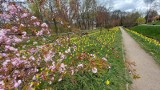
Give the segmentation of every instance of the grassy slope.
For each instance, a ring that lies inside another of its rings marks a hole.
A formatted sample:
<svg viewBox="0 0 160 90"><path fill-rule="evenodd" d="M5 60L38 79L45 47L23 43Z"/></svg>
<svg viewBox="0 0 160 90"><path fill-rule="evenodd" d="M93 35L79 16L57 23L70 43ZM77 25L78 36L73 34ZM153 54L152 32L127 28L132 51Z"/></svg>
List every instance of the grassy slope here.
<svg viewBox="0 0 160 90"><path fill-rule="evenodd" d="M130 28L130 29L135 31L146 36L157 40L160 41L160 26L137 26Z"/></svg>
<svg viewBox="0 0 160 90"><path fill-rule="evenodd" d="M148 24L150 25L154 25L152 24L159 25L160 25L160 21L156 21L154 22Z"/></svg>
<svg viewBox="0 0 160 90"><path fill-rule="evenodd" d="M111 65L111 69L108 69L98 74L88 73L80 73L76 75L76 79L75 77L77 83L72 83L71 78L69 77L64 78L62 81L63 82L55 83L52 86L50 86L56 90L125 90L126 88L126 83L130 82L128 75L126 78L125 71L125 67L122 55L123 55L122 48L122 40L121 32L117 29L119 28L115 28L110 31L107 30L103 30L101 36L98 29L98 31L94 31L90 34L79 39L75 38L73 37L78 37L77 36L73 36L71 43L77 44L79 48L79 51L77 52L84 52L96 54L97 57L101 58L106 56L108 57L108 61ZM33 37L27 44L27 42L23 42L20 46L24 44L25 44L27 48L34 47L38 45L42 45L45 43L50 43L58 37L50 36L45 36L41 38L37 37L38 38ZM40 88L38 89L46 87L45 83L42 83ZM106 80L110 80L110 84L108 85L105 84ZM38 43L35 45L33 45L34 40L35 41ZM43 39L44 38L47 40L43 41Z"/></svg>
<svg viewBox="0 0 160 90"><path fill-rule="evenodd" d="M100 34L98 30L97 33L88 35L89 36L85 36L79 39L73 39L71 43L76 43L74 44L78 45L78 52L83 52L92 53L96 55L96 57L97 57L101 58L106 56L108 57L108 61L111 65L111 68L96 74L85 72L87 73L80 73L76 75L76 83L72 83L72 82L69 76L63 79L64 80L59 83L54 83L51 87L55 89L56 90L125 90L126 88L126 83L130 82L130 80L126 77L125 72L125 67L122 55L123 55L122 50L122 40L121 32L117 29L119 28L114 28L114 29L110 31L104 30L103 31L101 35ZM110 80L110 84L108 85L105 84L106 80ZM98 71L100 71L99 69ZM118 30L115 30L116 29Z"/></svg>
<svg viewBox="0 0 160 90"><path fill-rule="evenodd" d="M160 53L159 55L160 49L160 44L158 45L157 46L153 39L149 41L145 39L147 38L144 36L142 37L134 33L130 30L127 30L132 37L136 40L138 41L138 42L141 46L142 47L152 55L156 61L160 64Z"/></svg>

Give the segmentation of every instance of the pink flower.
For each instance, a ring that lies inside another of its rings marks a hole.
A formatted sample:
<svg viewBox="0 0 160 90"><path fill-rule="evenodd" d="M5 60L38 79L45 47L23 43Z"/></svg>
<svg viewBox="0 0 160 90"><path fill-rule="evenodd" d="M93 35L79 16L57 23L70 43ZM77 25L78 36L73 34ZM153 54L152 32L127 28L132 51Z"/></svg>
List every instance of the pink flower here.
<svg viewBox="0 0 160 90"><path fill-rule="evenodd" d="M97 71L97 68L93 67L95 68L92 68L92 72L95 73L97 73L98 69Z"/></svg>
<svg viewBox="0 0 160 90"><path fill-rule="evenodd" d="M49 26L45 23L43 23L42 22L41 27L46 28Z"/></svg>
<svg viewBox="0 0 160 90"><path fill-rule="evenodd" d="M17 7L16 9L15 5L10 5L9 4L8 9L11 15L16 13L17 11Z"/></svg>
<svg viewBox="0 0 160 90"><path fill-rule="evenodd" d="M34 56L30 56L30 58L28 59L35 60L35 57Z"/></svg>
<svg viewBox="0 0 160 90"><path fill-rule="evenodd" d="M11 28L14 32L17 32L18 31L18 27L14 26Z"/></svg>
<svg viewBox="0 0 160 90"><path fill-rule="evenodd" d="M52 65L51 67L50 65L50 69L53 70L56 68L55 62L53 60Z"/></svg>
<svg viewBox="0 0 160 90"><path fill-rule="evenodd" d="M43 35L43 31L41 31L43 30L39 31L35 34L38 36L39 36Z"/></svg>
<svg viewBox="0 0 160 90"><path fill-rule="evenodd" d="M28 13L23 13L21 17L22 18L26 18L28 15Z"/></svg>
<svg viewBox="0 0 160 90"><path fill-rule="evenodd" d="M2 65L5 67L6 67L6 65L11 61L9 60L5 60Z"/></svg>
<svg viewBox="0 0 160 90"><path fill-rule="evenodd" d="M22 40L16 37L14 37L15 44L16 43L22 42Z"/></svg>
<svg viewBox="0 0 160 90"><path fill-rule="evenodd" d="M34 16L33 16L32 15L31 20L34 20L38 18Z"/></svg>
<svg viewBox="0 0 160 90"><path fill-rule="evenodd" d="M49 51L47 55L44 56L44 60L47 62L52 60L52 56L53 57L55 53L51 51Z"/></svg>
<svg viewBox="0 0 160 90"><path fill-rule="evenodd" d="M10 46L5 46L5 48L6 50L15 51L15 52L19 50L15 48Z"/></svg>
<svg viewBox="0 0 160 90"><path fill-rule="evenodd" d="M24 24L20 24L21 27L25 27L25 25Z"/></svg>
<svg viewBox="0 0 160 90"><path fill-rule="evenodd" d="M34 22L34 24L33 22L34 26L39 26L40 24L40 22Z"/></svg>
<svg viewBox="0 0 160 90"><path fill-rule="evenodd" d="M68 66L63 63L62 62L59 68L59 72L62 73L67 69L64 67Z"/></svg>
<svg viewBox="0 0 160 90"><path fill-rule="evenodd" d="M21 80L17 80L19 81L14 83L14 87L16 88L23 82Z"/></svg>

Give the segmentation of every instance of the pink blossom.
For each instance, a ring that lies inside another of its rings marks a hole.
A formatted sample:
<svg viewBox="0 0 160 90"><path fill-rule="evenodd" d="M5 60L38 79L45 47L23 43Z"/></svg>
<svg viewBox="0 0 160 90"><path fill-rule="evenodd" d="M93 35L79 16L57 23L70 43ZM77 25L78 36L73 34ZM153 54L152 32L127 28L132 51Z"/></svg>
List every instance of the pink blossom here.
<svg viewBox="0 0 160 90"><path fill-rule="evenodd" d="M10 13L11 14L15 14L17 11L17 7L16 9L15 5L10 5L9 4L8 9Z"/></svg>
<svg viewBox="0 0 160 90"><path fill-rule="evenodd" d="M10 61L11 60L5 60L2 65L5 67Z"/></svg>
<svg viewBox="0 0 160 90"><path fill-rule="evenodd" d="M6 20L9 20L11 17L11 15L4 13L0 15L0 17L1 17Z"/></svg>
<svg viewBox="0 0 160 90"><path fill-rule="evenodd" d="M31 20L34 20L38 18L34 16L33 16L32 15Z"/></svg>
<svg viewBox="0 0 160 90"><path fill-rule="evenodd" d="M67 69L64 67L68 66L63 63L62 62L59 68L59 72L62 73Z"/></svg>
<svg viewBox="0 0 160 90"><path fill-rule="evenodd" d="M14 26L10 29L12 29L12 31L17 32L18 31L18 27Z"/></svg>
<svg viewBox="0 0 160 90"><path fill-rule="evenodd" d="M28 59L35 60L35 57L34 56L30 56L30 58Z"/></svg>
<svg viewBox="0 0 160 90"><path fill-rule="evenodd" d="M20 26L25 27L25 25L24 24L20 24Z"/></svg>
<svg viewBox="0 0 160 90"><path fill-rule="evenodd" d="M51 51L50 50L48 54L44 56L44 60L47 62L52 60L52 56L53 57L55 53Z"/></svg>
<svg viewBox="0 0 160 90"><path fill-rule="evenodd" d="M45 23L43 23L42 22L41 27L46 28L49 26Z"/></svg>
<svg viewBox="0 0 160 90"><path fill-rule="evenodd" d="M16 88L23 82L21 80L17 80L19 81L14 83L14 87Z"/></svg>
<svg viewBox="0 0 160 90"><path fill-rule="evenodd" d="M40 24L40 22L34 22L34 24L33 22L34 26L39 26Z"/></svg>
<svg viewBox="0 0 160 90"><path fill-rule="evenodd" d="M28 15L28 13L23 13L21 17L22 18L26 18Z"/></svg>
<svg viewBox="0 0 160 90"><path fill-rule="evenodd" d="M19 50L15 48L10 46L5 46L6 51L7 50L13 51L17 51Z"/></svg>
<svg viewBox="0 0 160 90"><path fill-rule="evenodd" d="M50 69L53 70L56 68L55 62L53 60L52 65L51 67L50 65Z"/></svg>
<svg viewBox="0 0 160 90"><path fill-rule="evenodd" d="M16 37L14 37L15 44L16 43L22 42L22 40Z"/></svg>
<svg viewBox="0 0 160 90"><path fill-rule="evenodd" d="M42 29L40 32L39 30L36 34L37 36L41 36L43 33Z"/></svg>

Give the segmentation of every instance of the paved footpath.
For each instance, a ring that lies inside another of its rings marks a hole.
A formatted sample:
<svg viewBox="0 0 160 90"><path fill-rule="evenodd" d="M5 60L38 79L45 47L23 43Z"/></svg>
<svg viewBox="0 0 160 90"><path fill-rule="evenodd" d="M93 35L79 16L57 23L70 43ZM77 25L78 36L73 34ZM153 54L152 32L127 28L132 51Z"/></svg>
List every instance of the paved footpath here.
<svg viewBox="0 0 160 90"><path fill-rule="evenodd" d="M135 80L133 80L132 89L133 90L160 90L160 65L158 65L152 57L153 56L151 56L143 50L135 40L122 28L120 28L122 33L124 47L126 60L133 62L135 62L136 66L134 68L136 69L136 73L140 75L140 78Z"/></svg>

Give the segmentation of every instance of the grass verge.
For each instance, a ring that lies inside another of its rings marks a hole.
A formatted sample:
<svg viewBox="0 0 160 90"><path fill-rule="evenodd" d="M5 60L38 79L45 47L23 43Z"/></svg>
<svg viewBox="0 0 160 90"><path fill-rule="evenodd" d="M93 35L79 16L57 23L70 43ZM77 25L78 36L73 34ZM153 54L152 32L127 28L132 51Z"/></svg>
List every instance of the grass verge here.
<svg viewBox="0 0 160 90"><path fill-rule="evenodd" d="M160 64L160 53L159 55L160 49L160 43L157 41L151 38L149 38L141 34L131 30L127 29L128 33L137 41L138 41L138 42L141 46L143 48L150 53L159 64Z"/></svg>
<svg viewBox="0 0 160 90"><path fill-rule="evenodd" d="M141 26L137 26L130 28L132 30L144 35L145 36L155 39L159 41L160 41L160 26L153 26L139 25Z"/></svg>

